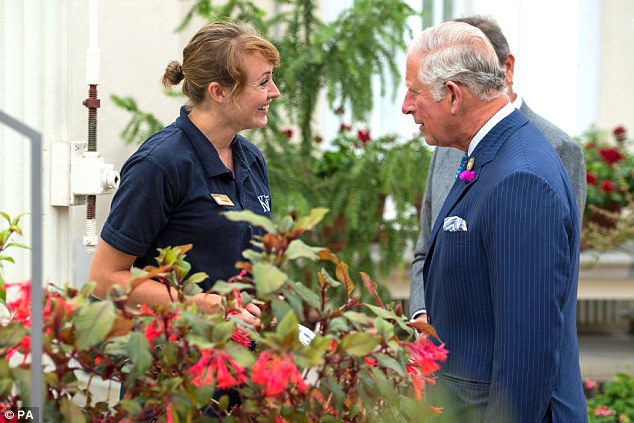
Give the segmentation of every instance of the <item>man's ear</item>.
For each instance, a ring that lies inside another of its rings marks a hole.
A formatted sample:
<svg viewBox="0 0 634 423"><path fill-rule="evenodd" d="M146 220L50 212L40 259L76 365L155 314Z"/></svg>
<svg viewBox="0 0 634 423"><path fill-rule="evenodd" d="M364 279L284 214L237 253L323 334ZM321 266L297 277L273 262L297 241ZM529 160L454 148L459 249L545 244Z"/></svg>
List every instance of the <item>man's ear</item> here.
<svg viewBox="0 0 634 423"><path fill-rule="evenodd" d="M452 115L456 115L458 112L462 104L463 98L462 90L458 84L452 81L446 81L445 85L447 92L446 94L449 108Z"/></svg>
<svg viewBox="0 0 634 423"><path fill-rule="evenodd" d="M224 103L227 97L222 86L216 82L211 82L207 88L207 92L213 101L219 103Z"/></svg>
<svg viewBox="0 0 634 423"><path fill-rule="evenodd" d="M503 64L503 69L505 73L505 82L507 86L512 86L513 84L514 70L515 59L512 53L509 53L506 59Z"/></svg>

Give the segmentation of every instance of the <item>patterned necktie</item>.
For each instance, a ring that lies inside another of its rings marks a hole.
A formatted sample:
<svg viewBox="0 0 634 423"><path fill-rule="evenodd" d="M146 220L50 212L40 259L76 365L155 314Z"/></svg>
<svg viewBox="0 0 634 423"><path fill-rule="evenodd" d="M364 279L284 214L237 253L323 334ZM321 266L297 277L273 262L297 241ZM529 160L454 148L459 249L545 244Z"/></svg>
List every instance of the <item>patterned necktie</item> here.
<svg viewBox="0 0 634 423"><path fill-rule="evenodd" d="M469 157L469 156L470 155L466 154L462 157L460 165L457 170L455 178L457 179L462 171L464 170Z"/></svg>

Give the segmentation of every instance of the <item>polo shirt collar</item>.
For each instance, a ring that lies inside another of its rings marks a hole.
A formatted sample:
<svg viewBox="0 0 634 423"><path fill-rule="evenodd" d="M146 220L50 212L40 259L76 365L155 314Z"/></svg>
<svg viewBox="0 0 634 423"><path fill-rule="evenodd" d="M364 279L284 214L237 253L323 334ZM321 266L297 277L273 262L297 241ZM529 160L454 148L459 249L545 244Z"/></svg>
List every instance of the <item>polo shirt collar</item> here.
<svg viewBox="0 0 634 423"><path fill-rule="evenodd" d="M202 164L207 177L211 178L224 173L230 173L219 157L216 150L207 138L193 123L189 118L186 108L183 106L180 110L180 117L175 121L185 135L185 137L191 144ZM241 136L236 135L232 142L234 162L237 167L244 166L248 166L243 147L243 140Z"/></svg>

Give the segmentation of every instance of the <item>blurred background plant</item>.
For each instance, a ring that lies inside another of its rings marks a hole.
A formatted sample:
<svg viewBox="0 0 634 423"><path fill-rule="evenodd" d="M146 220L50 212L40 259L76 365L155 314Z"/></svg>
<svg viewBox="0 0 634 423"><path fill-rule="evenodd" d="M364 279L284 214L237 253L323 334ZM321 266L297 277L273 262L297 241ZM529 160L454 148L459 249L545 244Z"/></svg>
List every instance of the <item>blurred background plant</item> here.
<svg viewBox="0 0 634 423"><path fill-rule="evenodd" d="M127 290L115 285L104 302L89 300L95 282L88 282L80 288L49 286L45 288L43 326L45 404L41 414L43 421L102 422L137 421L219 421L288 422L379 421L402 422L419 421L441 412L424 401L424 389L447 356L432 327L425 324L409 324L399 305L383 303L376 290L376 283L363 271L351 276L348 265L326 248L310 246L299 238L319 223L328 210L315 208L309 215L283 218L277 223L247 211L226 213L227 218L262 227L268 232L243 253L247 261L236 263L236 276L226 281L217 281L213 290L223 296L222 308L215 314L203 313L187 299L201 292L197 282L207 277L203 273L190 274L186 256L191 246L176 246L159 250L157 265L135 270ZM6 284L15 291L11 299L1 301L11 315L0 323L0 412L29 403L31 338L29 282ZM125 306L126 297L139 283L151 278L178 292L169 305L131 308ZM121 383L126 389L124 398L113 404L93 399L89 385L95 377ZM323 265L316 275L319 283L313 290L285 272L289 264L316 261ZM244 327L231 316L249 302L262 308L261 327ZM300 323L314 329L315 337L300 341ZM330 295L339 286L344 286L345 297L338 301ZM77 371L89 374L87 387L79 382ZM362 290L369 292L373 302L363 303L359 297ZM239 398L239 406L229 400L230 395ZM415 329L424 333L417 339Z"/></svg>
<svg viewBox="0 0 634 423"><path fill-rule="evenodd" d="M247 0L224 2L197 0L177 30L187 28L195 18L211 21L233 18L248 22L273 42L280 51L282 63L274 76L282 95L271 109L269 124L265 129L244 133L262 149L267 161L272 193L273 213L301 215L318 206L332 210L325 220L323 230L312 234L313 240L336 249L346 263L386 275L396 266L402 265L404 253L411 250L418 231L416 211L424 190L430 153L422 138L402 139L395 135L374 135L369 132L366 118L373 105L373 78L380 78L381 95L388 86L398 86L400 79L400 63L395 63L395 52L404 50L411 33L406 21L417 14L404 0L358 0L328 24L320 19L314 2L310 0L278 0L275 13L271 14ZM112 96L114 102L131 113L131 118L121 135L125 143L138 144L164 125L151 114L139 109L134 99L124 96ZM320 98L324 98L340 122L340 130L333 139L324 139L315 125Z"/></svg>
<svg viewBox="0 0 634 423"><path fill-rule="evenodd" d="M585 158L587 171L587 202L582 229L582 245L589 247L598 252L607 251L616 248L627 250L626 242L634 238L634 144L625 127L620 125L610 131L599 129L594 125L577 139L583 150Z"/></svg>
<svg viewBox="0 0 634 423"><path fill-rule="evenodd" d="M634 422L634 375L623 372L619 372L609 380L601 384L593 380L589 380L583 381L588 398L587 402L588 408L589 423L629 423Z"/></svg>

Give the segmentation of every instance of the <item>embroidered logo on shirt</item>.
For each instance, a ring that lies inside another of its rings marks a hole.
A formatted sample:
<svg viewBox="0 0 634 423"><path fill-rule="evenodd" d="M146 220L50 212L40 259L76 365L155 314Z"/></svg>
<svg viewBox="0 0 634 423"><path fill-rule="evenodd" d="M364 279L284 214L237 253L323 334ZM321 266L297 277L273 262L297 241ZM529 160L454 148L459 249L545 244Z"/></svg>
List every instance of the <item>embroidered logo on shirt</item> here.
<svg viewBox="0 0 634 423"><path fill-rule="evenodd" d="M265 212L269 212L270 210L270 197L267 195L261 195L257 197L260 202L261 206L263 207L263 211Z"/></svg>

